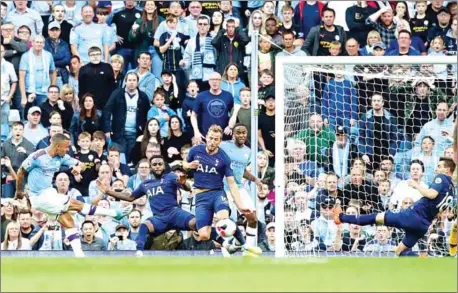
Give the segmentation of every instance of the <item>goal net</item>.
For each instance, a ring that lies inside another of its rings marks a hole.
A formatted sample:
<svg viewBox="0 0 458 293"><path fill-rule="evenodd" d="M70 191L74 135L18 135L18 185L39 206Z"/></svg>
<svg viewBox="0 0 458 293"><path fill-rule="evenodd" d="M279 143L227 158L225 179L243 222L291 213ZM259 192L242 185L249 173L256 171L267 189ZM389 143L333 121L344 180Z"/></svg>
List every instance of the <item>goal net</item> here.
<svg viewBox="0 0 458 293"><path fill-rule="evenodd" d="M404 56L393 57L276 57L276 187L275 191L276 253L277 257L304 256L360 255L360 256L391 254L404 235L403 231L381 226L335 225L332 219L332 208L339 205L346 214L366 214L407 208L422 196L406 184L406 179L413 178L428 187L434 176L434 170L440 157L453 155L453 129L455 116L457 74L456 57ZM413 249L431 255L446 255L451 224L445 211L432 225L429 232Z"/></svg>

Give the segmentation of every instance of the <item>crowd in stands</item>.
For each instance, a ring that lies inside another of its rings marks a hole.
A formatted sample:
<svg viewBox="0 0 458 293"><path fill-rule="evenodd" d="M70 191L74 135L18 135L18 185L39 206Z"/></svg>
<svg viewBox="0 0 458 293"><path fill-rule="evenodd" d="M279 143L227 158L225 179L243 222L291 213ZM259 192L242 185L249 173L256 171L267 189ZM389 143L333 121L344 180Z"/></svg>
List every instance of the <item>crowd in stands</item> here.
<svg viewBox="0 0 458 293"><path fill-rule="evenodd" d="M156 154L166 157L168 172L178 172L191 147L202 143L210 126L217 123L224 131L226 140L230 140L234 124L241 123L252 129L251 107L259 108L258 146L246 145L257 148L257 175L264 187L257 191L258 243L266 251L275 251L275 197L284 195L275 194L275 164L285 164L285 242L287 251L392 252L402 237L402 231L385 227L362 227L355 225L335 225L332 220L332 208L339 204L349 214L368 213L409 208L421 195L405 183L409 177L427 186L432 181L439 156L453 156L453 132L456 116L456 65L363 65L319 67L311 77L293 68L284 74L275 72L275 56L374 56L448 56L457 56L457 2L452 1L94 1L1 1L1 149L2 183L1 250L65 250L70 248L59 224L37 210L24 210L14 198L16 173L24 160L34 151L48 147L53 134L63 133L73 142L69 155L86 164L86 171L76 177L63 168L55 176L55 188L62 194L103 207L124 206L131 203L113 200L99 191L95 183L98 178L114 190L134 189L144 180L151 179L149 159ZM133 202L134 208L128 217L119 222L109 217L73 215L79 226L84 250L133 250L140 223L152 215L146 196ZM218 247L213 241L200 241L196 233L172 230L149 241L147 247L153 250L210 250ZM424 240L415 249L444 254L450 226L447 213L443 213L432 226ZM286 162L276 162L275 133L275 109L276 102L285 104ZM183 209L195 212L195 199L191 193L180 189L178 200ZM275 79L285 79L285 99L275 96ZM258 105L250 105L252 87L258 89ZM249 78L251 70L259 70L259 81L255 85ZM251 53L257 50L258 68L252 68ZM241 228L246 224L246 219L235 214L233 218ZM259 44L251 44L251 35L259 33Z"/></svg>

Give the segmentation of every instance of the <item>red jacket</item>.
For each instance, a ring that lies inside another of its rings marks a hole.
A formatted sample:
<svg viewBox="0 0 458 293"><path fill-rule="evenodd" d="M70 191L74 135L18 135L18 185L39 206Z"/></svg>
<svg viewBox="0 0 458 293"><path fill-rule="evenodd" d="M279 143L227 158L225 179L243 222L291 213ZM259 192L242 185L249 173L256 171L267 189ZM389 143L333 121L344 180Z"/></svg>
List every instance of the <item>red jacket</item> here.
<svg viewBox="0 0 458 293"><path fill-rule="evenodd" d="M303 18L303 11L304 5L308 2L304 0L301 0L299 4L298 3L300 16L301 21ZM320 15L322 15L323 8L325 7L325 4L319 1L318 2L318 8L319 6Z"/></svg>

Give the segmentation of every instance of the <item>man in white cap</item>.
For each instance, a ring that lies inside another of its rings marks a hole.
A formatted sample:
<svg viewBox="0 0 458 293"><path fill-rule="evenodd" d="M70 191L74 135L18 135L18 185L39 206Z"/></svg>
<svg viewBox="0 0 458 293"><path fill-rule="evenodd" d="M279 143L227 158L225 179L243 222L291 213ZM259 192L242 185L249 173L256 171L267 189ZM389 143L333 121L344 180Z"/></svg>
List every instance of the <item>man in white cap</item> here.
<svg viewBox="0 0 458 293"><path fill-rule="evenodd" d="M49 37L45 39L45 44L44 49L52 54L54 61L57 73L56 85L61 89L63 85L68 83L69 74L66 66L70 65L71 56L70 47L68 43L61 38L61 25L56 21L52 21L48 26L48 35Z"/></svg>
<svg viewBox="0 0 458 293"><path fill-rule="evenodd" d="M41 122L41 110L38 106L34 106L28 109L27 116L27 121L24 127L24 137L32 143L36 147L39 141L48 135L48 131L42 126Z"/></svg>

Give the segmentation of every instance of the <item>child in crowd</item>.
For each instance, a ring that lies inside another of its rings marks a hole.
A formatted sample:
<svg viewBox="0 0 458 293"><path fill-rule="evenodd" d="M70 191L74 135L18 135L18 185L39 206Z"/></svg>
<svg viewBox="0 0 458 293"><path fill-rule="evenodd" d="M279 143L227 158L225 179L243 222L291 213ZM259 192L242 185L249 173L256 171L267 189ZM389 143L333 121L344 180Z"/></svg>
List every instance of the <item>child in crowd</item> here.
<svg viewBox="0 0 458 293"><path fill-rule="evenodd" d="M171 116L175 116L176 114L170 107L164 104L165 100L165 93L161 90L156 90L153 96L153 105L148 112L147 116L147 120L152 119L150 118L155 118L159 121L160 125L160 131L161 137L168 137L168 122Z"/></svg>
<svg viewBox="0 0 458 293"><path fill-rule="evenodd" d="M342 46L340 42L338 41L332 41L330 45L329 50L330 56L339 56L341 53L341 48Z"/></svg>
<svg viewBox="0 0 458 293"><path fill-rule="evenodd" d="M184 132L189 132L192 136L193 134L193 130L190 119L191 117L195 102L195 100L199 92L199 87L196 81L192 80L188 82L187 88L187 92L183 102L182 109L183 119L185 123L185 127Z"/></svg>
<svg viewBox="0 0 458 293"><path fill-rule="evenodd" d="M429 54L428 52L428 56L446 56L446 54L444 50L445 48L445 42L444 38L440 36L436 36L431 42L431 48ZM439 65L441 64L435 64L434 67L434 72L438 78L444 81L447 79L447 65L445 64Z"/></svg>
<svg viewBox="0 0 458 293"><path fill-rule="evenodd" d="M270 96L275 96L275 92L274 75L272 71L266 69L260 72L260 85L258 91L258 97L259 101L258 101L260 105L264 105L265 101L266 98Z"/></svg>
<svg viewBox="0 0 458 293"><path fill-rule="evenodd" d="M75 176L75 188L84 196L88 196L88 191L89 185L91 181L97 179L97 170L101 161L96 151L90 150L91 144L91 134L87 132L82 132L78 137L78 145L80 149L75 155L75 159L76 159L85 164L86 168L85 172Z"/></svg>

